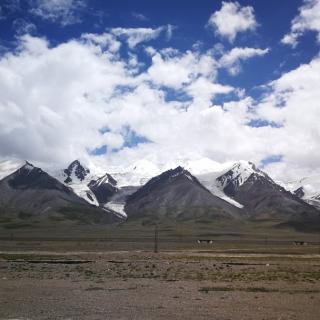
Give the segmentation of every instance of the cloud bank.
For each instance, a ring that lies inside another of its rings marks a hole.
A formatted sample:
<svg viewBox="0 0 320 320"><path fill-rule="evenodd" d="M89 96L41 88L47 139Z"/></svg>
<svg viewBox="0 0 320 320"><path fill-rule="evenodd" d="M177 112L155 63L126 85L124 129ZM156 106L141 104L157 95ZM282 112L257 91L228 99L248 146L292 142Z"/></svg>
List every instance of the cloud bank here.
<svg viewBox="0 0 320 320"><path fill-rule="evenodd" d="M260 163L267 163L265 168L279 178L289 178L289 172L302 172L319 171L320 128L318 124L320 95L317 85L320 80L320 61L318 57L266 85L263 99L255 100L246 94L243 88L230 85L221 80L221 72L226 69L232 76L244 71L243 61L253 58L262 59L269 52L268 48L235 47L228 51L210 49L202 52L195 47L182 51L170 47L158 49L147 45L147 41L166 31L166 26L152 29L112 29L100 34L87 33L78 38L54 45L44 38L32 36L27 34L19 37L14 51L0 55L0 154L2 158L15 157L41 163L55 163L63 165L77 157L105 168L116 165L127 166L136 161L149 160L155 164L172 163L182 159L198 160L206 157L220 162L245 159ZM281 159L281 163L268 164L264 159L273 158ZM121 55L121 50L125 43L130 47L127 56Z"/></svg>

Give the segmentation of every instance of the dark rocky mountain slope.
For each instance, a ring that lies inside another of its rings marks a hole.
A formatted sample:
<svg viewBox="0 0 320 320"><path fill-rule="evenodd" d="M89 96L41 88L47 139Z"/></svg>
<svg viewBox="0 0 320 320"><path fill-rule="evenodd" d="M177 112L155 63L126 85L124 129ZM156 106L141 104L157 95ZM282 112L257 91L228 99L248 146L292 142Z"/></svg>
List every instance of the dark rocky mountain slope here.
<svg viewBox="0 0 320 320"><path fill-rule="evenodd" d="M85 221L89 223L103 223L112 222L118 220L110 211L108 212L95 208L79 197L68 187L49 175L41 169L34 166L27 162L24 166L0 181L0 215L8 217L21 216L28 217L33 219L44 220L51 218L57 220L72 220L75 222L80 221L84 222L84 212L86 212Z"/></svg>
<svg viewBox="0 0 320 320"><path fill-rule="evenodd" d="M234 199L243 205L251 218L258 219L276 219L285 221L290 220L312 219L318 216L319 212L313 207L302 200L297 196L286 190L271 179L267 174L256 168L254 164L250 163L251 169L245 171L242 163L238 163L227 172L216 179L225 193L225 194Z"/></svg>
<svg viewBox="0 0 320 320"><path fill-rule="evenodd" d="M181 167L175 169L166 171L160 175L153 178L128 198L126 203L125 210L129 218L135 216L167 217L175 219L194 219L203 217L210 218L239 218L243 212L240 209L235 207L223 200L215 196L209 191L193 176L186 170Z"/></svg>

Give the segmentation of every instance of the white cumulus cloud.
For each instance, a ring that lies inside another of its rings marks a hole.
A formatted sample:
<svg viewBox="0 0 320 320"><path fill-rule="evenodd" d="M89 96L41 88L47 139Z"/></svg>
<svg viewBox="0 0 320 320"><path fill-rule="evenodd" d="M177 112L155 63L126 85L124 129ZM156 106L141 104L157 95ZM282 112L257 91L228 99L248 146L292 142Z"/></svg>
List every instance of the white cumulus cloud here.
<svg viewBox="0 0 320 320"><path fill-rule="evenodd" d="M50 161L58 161L73 154L73 157L86 153L87 148L94 148L102 144L104 137L97 131L105 125L105 111L103 107L106 99L110 98L117 86L127 84L126 70L124 64L119 61L115 61L108 51L101 50L99 46L94 46L90 43L73 40L49 49L47 40L26 35L20 39L20 45L16 54L8 53L0 59L0 136L1 154L6 153L11 156L18 155L23 159Z"/></svg>
<svg viewBox="0 0 320 320"><path fill-rule="evenodd" d="M250 6L242 6L237 2L227 2L223 1L222 6L220 10L213 13L210 18L207 25L215 29L216 34L226 38L231 42L234 41L238 33L252 30L251 31L256 29L258 25L255 18L254 12L254 8Z"/></svg>
<svg viewBox="0 0 320 320"><path fill-rule="evenodd" d="M270 84L272 92L267 95L265 99L257 108L257 115L261 118L281 125L281 127L273 131L277 133L273 147L276 149L275 154L283 154L286 167L299 168L300 172L310 173L310 171L319 172L320 155L319 151L320 145L320 128L319 124L320 114L320 93L318 88L318 84L320 80L320 58L314 58L310 63L302 65L296 69L285 74ZM285 179L290 170L276 173ZM271 165L270 167L274 168L279 167L279 165Z"/></svg>
<svg viewBox="0 0 320 320"><path fill-rule="evenodd" d="M291 24L291 28L290 32L283 37L281 41L284 44L290 45L294 48L298 43L298 39L308 30L316 32L318 41L320 44L320 0L304 0L303 5L299 9L299 14L292 20Z"/></svg>
<svg viewBox="0 0 320 320"><path fill-rule="evenodd" d="M256 48L248 48L250 47L240 48L237 47L235 48L223 55L219 62L220 67L226 68L230 74L234 75L238 74L241 70L241 61L244 61L250 58L257 56L262 56L266 55L269 51L269 49L268 48L264 49Z"/></svg>

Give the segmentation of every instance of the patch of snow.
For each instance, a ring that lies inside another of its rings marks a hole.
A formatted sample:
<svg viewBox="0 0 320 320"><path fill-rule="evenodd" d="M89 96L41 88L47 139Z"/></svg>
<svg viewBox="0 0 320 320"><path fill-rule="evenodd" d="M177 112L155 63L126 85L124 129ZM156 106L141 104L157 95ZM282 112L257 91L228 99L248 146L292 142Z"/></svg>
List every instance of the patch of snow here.
<svg viewBox="0 0 320 320"><path fill-rule="evenodd" d="M70 183L65 185L71 187L71 188L77 195L85 200L89 203L96 206L99 206L99 203L94 194L89 188L87 185L80 183Z"/></svg>
<svg viewBox="0 0 320 320"><path fill-rule="evenodd" d="M184 173L184 174L189 180L194 181L193 177L190 175L186 173Z"/></svg>
<svg viewBox="0 0 320 320"><path fill-rule="evenodd" d="M222 171L230 168L234 163L234 162L219 163L208 158L200 158L202 159L193 160L189 160L183 161L179 164L191 173L191 174L195 176L214 172L222 172Z"/></svg>
<svg viewBox="0 0 320 320"><path fill-rule="evenodd" d="M121 215L121 217L126 218L127 218L127 215L124 210L125 204L121 203L117 203L111 201L104 205L104 207L113 211Z"/></svg>
<svg viewBox="0 0 320 320"><path fill-rule="evenodd" d="M158 175L162 172L158 167L151 162L147 160L141 160L126 168L114 167L109 167L108 172L117 182L117 187L121 188L125 186L141 186L148 182L152 178Z"/></svg>
<svg viewBox="0 0 320 320"><path fill-rule="evenodd" d="M197 177L201 184L205 186L211 193L220 198L239 208L243 208L243 205L233 199L229 197L223 192L223 188L222 187L216 179L224 172L218 171L219 172L214 172L198 175L197 176Z"/></svg>
<svg viewBox="0 0 320 320"><path fill-rule="evenodd" d="M116 211L112 211L112 213L121 219L124 219L124 216L120 213ZM110 209L105 207L104 207L101 209L109 213L110 215Z"/></svg>

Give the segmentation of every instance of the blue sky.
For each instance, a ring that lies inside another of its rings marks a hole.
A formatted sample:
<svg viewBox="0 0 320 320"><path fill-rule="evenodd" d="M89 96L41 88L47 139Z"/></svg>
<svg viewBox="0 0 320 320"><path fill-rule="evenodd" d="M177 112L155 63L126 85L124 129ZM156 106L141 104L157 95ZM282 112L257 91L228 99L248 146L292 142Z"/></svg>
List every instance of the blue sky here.
<svg viewBox="0 0 320 320"><path fill-rule="evenodd" d="M0 5L0 78L2 85L1 115L10 114L1 134L4 141L10 139L12 143L2 142L2 157L17 157L46 162L53 158L58 161L66 161L74 157L89 157L90 161L118 161L125 158L132 162L146 157L152 161L172 161L171 157L205 157L222 162L241 158L256 162L278 175L283 165L289 166L293 171L318 169L315 161L308 160L316 148L319 131L307 122L318 117L317 97L313 85L318 69L320 23L319 16L320 0L221 1L165 0L161 1L35 0L1 0ZM28 151L17 139L22 133L34 148L33 152ZM302 148L304 141L310 141L310 151L302 154L291 149ZM303 96L307 98L309 109L302 111L298 106ZM12 91L10 79L20 79L19 85ZM65 93L63 101L57 98L66 87L73 93ZM300 77L305 85L303 93L297 83ZM28 90L33 92L28 99L20 99ZM35 111L40 119L27 118ZM98 68L94 76L89 72L93 68ZM45 145L51 145L54 150L46 150ZM49 79L48 88L42 83ZM64 134L58 139L57 130ZM58 119L64 119L66 123L60 124ZM18 117L24 115L25 123Z"/></svg>
<svg viewBox="0 0 320 320"><path fill-rule="evenodd" d="M235 45L214 34L211 29L205 27L212 12L221 8L221 1L208 0L198 1L192 0L188 1L176 0L150 1L144 0L127 1L119 0L100 1L96 0L83 1L84 7L79 9L75 14L80 20L76 22L63 27L57 19L54 23L31 13L32 3L37 1L20 0L16 6L14 6L15 1L3 0L2 9L2 18L0 22L0 36L2 45L12 47L17 34L17 27L14 22L21 18L27 23L33 23L36 27L35 35L47 37L54 44L63 42L87 32L102 33L108 28L121 27L125 28L142 27L156 27L169 24L175 27L172 37L168 42L165 36L157 38L150 43L156 47L172 46L183 51L188 50L196 42L201 42L201 48L205 50L220 42L227 48L231 48ZM223 81L231 81L232 85L242 85L248 89L276 78L282 73L298 66L302 63L308 62L318 51L318 47L313 38L317 35L313 32L308 33L302 38L294 53L289 46L279 46L280 39L290 28L292 18L298 14L298 9L302 4L302 0L275 0L263 1L250 0L237 2L242 6L250 6L254 7L256 19L259 25L254 33L244 33L237 38L237 46L270 47L273 51L264 58L263 64L258 61L251 61L245 73L236 78L228 77Z"/></svg>

